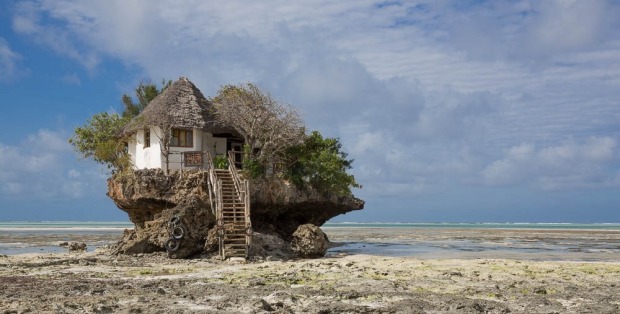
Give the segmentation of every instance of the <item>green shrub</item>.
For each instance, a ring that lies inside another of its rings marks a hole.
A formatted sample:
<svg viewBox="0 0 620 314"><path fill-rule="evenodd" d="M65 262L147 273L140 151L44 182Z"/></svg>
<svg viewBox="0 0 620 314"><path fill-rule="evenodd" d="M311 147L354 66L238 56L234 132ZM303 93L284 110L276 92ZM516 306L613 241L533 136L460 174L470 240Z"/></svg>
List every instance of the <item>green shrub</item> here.
<svg viewBox="0 0 620 314"><path fill-rule="evenodd" d="M224 155L220 155L213 158L213 162L215 169L228 169L229 164L228 160Z"/></svg>
<svg viewBox="0 0 620 314"><path fill-rule="evenodd" d="M244 147L244 157L242 163L244 172L250 176L248 177L255 179L265 175L265 166L263 165L249 153L252 151L250 146L246 144Z"/></svg>
<svg viewBox="0 0 620 314"><path fill-rule="evenodd" d="M347 154L341 151L341 144L338 139L332 138L323 138L319 131L314 131L307 137L302 144L291 146L287 152L285 158L288 164L285 170L285 176L297 186L303 188L309 186L323 193L341 195L351 195L351 188L362 188L355 180L354 176L346 172L351 169L353 160L347 158Z"/></svg>

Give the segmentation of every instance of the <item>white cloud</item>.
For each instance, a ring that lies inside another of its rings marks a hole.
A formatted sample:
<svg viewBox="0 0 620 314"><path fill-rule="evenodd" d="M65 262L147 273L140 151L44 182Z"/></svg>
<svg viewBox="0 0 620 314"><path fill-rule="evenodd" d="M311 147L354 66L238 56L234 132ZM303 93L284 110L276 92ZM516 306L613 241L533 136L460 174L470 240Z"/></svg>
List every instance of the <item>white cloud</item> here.
<svg viewBox="0 0 620 314"><path fill-rule="evenodd" d="M620 155L620 150L616 147L617 140L610 137L593 137L579 142L571 140L561 144L552 146L537 148L532 143L526 143L510 148L501 159L495 160L480 172L488 185L510 185L522 183L527 183L545 189L604 188L615 186L619 183L616 178L619 173L617 160Z"/></svg>
<svg viewBox="0 0 620 314"><path fill-rule="evenodd" d="M77 166L92 168L92 163L78 164L77 159L66 139L67 134L63 132L42 129L33 134L29 135L20 143L16 145L7 145L0 142L0 196L5 198L22 199L36 199L40 200L66 198L80 198L86 196L88 192L102 184L102 174L94 171L83 171L73 168Z"/></svg>
<svg viewBox="0 0 620 314"><path fill-rule="evenodd" d="M23 71L19 69L18 64L21 58L19 54L12 50L7 41L0 36L0 81L8 81L19 77L24 74Z"/></svg>
<svg viewBox="0 0 620 314"><path fill-rule="evenodd" d="M608 1L602 0L576 1L554 0L556 1L545 1L536 3L532 11L531 17L526 18L525 36L531 52L541 54L548 55L570 51L588 50L609 38L610 26L617 22L617 8L610 6Z"/></svg>
<svg viewBox="0 0 620 314"><path fill-rule="evenodd" d="M328 136L340 137L355 160L355 173L369 192L384 195L400 192L428 193L451 187L485 183L489 185L525 185L543 189L616 185L620 111L620 38L617 3L602 1L524 1L471 3L426 1L393 2L375 1L274 1L250 3L243 1L209 2L205 1L184 2L112 1L41 1L20 3L12 22L15 30L93 70L103 59L111 56L145 71L135 76L175 78L182 75L190 77L207 95L213 95L221 84L253 81L270 90L275 97L300 107L311 129L318 129Z"/></svg>
<svg viewBox="0 0 620 314"><path fill-rule="evenodd" d="M66 56L78 62L90 71L94 71L101 61L98 54L86 47L80 47L80 44L73 39L74 34L69 30L55 24L44 24L42 16L46 2L20 2L16 7L16 13L12 21L13 29L18 33L30 36L39 43L49 47L56 52ZM88 25L85 20L80 21L74 20L79 16L75 15L63 16L71 19L69 22L75 26L74 31L78 30L82 32L89 31L86 29L77 29ZM66 13L71 14L76 12L64 12L46 12L53 18ZM88 19L83 15L80 19Z"/></svg>

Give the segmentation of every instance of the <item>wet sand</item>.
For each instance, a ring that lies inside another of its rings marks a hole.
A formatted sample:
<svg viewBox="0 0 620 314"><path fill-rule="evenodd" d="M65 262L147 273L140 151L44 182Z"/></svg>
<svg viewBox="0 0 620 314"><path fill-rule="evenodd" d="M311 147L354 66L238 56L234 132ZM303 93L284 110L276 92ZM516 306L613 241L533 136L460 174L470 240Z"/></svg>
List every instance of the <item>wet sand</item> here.
<svg viewBox="0 0 620 314"><path fill-rule="evenodd" d="M328 228L324 231L339 245L330 250L328 257L314 260L266 261L245 263L204 257L188 260L170 260L162 253L130 256L112 256L105 247L83 253L71 253L0 255L0 309L5 313L267 313L620 313L620 231L532 230L429 229L369 228ZM43 235L31 234L18 240L42 244L66 240L66 236L51 237ZM86 238L92 243L103 243L112 241L110 233Z"/></svg>

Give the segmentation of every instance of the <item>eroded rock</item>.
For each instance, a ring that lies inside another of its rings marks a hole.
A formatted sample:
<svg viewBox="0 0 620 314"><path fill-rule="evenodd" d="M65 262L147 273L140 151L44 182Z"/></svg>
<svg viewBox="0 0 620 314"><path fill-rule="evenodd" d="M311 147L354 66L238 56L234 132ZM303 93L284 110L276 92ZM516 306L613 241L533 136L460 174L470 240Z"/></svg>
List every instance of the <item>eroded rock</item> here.
<svg viewBox="0 0 620 314"><path fill-rule="evenodd" d="M142 228L137 227L133 230L126 230L122 238L114 249L115 253L127 254L146 253L161 251L167 251L170 258L184 258L192 256L202 252L205 240L210 226L212 226L214 219L209 207L199 199L190 196L189 198L173 208L163 210L150 221L146 222Z"/></svg>
<svg viewBox="0 0 620 314"><path fill-rule="evenodd" d="M126 254L147 253L168 250L172 258L184 258L204 252L211 253L217 251L217 238L212 230L215 225L215 217L212 213L210 204L207 171L174 171L167 175L160 169L135 170L132 174L118 175L108 179L108 195L120 209L128 213L130 219L135 225L134 230L127 231L117 245L114 252ZM293 239L293 234L301 224L321 225L335 216L363 208L365 202L352 196L343 197L318 193L310 189L301 191L281 178L274 177L269 179L251 181L251 218L253 229L258 234L275 235L287 243ZM184 237L177 242L171 240L171 230L170 221L175 215L179 217L183 227ZM257 249L256 254L262 255L263 251ZM262 243L260 237L257 243Z"/></svg>
<svg viewBox="0 0 620 314"><path fill-rule="evenodd" d="M254 233L252 239L249 251L249 255L252 257L276 260L287 260L293 257L294 254L289 243L284 240L280 237L276 235L258 233Z"/></svg>
<svg viewBox="0 0 620 314"><path fill-rule="evenodd" d="M293 234L291 245L292 250L300 257L305 258L317 258L325 256L326 252L329 247L329 240L323 231L317 226L310 224L305 224L298 227L298 228Z"/></svg>

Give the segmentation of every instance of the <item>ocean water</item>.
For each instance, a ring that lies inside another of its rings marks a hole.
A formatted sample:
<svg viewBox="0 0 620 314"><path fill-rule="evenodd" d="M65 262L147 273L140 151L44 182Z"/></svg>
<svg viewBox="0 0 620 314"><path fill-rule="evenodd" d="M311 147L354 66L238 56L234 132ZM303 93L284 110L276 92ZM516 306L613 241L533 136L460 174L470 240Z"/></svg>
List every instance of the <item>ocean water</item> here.
<svg viewBox="0 0 620 314"><path fill-rule="evenodd" d="M326 223L323 227L328 227L357 228L361 227L368 228L433 228L438 229L443 228L484 229L532 229L545 230L549 229L556 230L560 229L573 230L620 230L620 223L592 223L588 224L572 223L512 223L508 222L502 223L490 222L492 223L464 222L460 223L450 222L424 223L379 223L381 222L371 223L344 222L342 223Z"/></svg>
<svg viewBox="0 0 620 314"><path fill-rule="evenodd" d="M328 251L328 255L351 254L363 254L387 256L402 256L420 258L509 258L541 260L616 261L620 261L620 223L599 224L513 223L328 223L321 227L335 245ZM89 251L115 243L122 235L124 230L134 228L130 222L69 222L0 222L0 255L8 255L30 253L52 253L67 252L67 248L60 245L64 242L86 242Z"/></svg>
<svg viewBox="0 0 620 314"><path fill-rule="evenodd" d="M133 229L133 224L126 222L83 222L61 221L47 221L43 222L0 222L0 255L7 255L31 253L52 253L67 252L67 248L60 245L65 242L83 242L87 244L87 251L92 251L99 247L102 247L116 242L122 236L124 229Z"/></svg>
<svg viewBox="0 0 620 314"><path fill-rule="evenodd" d="M620 223L600 224L580 224L530 223L381 223L366 224L348 223L341 224L326 224L322 228L331 241L340 244L330 250L330 254L365 254L387 256L409 256L419 258L507 258L537 260L595 261L620 261Z"/></svg>

